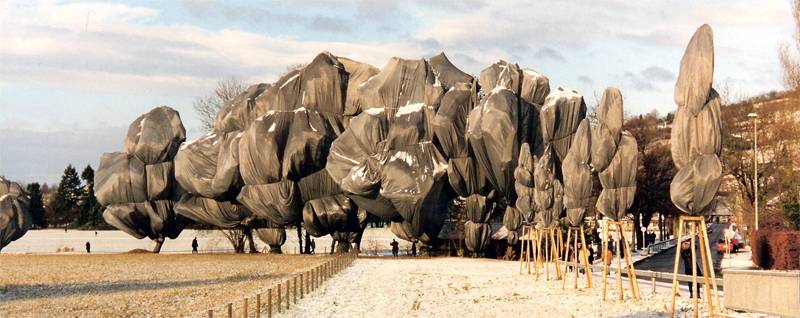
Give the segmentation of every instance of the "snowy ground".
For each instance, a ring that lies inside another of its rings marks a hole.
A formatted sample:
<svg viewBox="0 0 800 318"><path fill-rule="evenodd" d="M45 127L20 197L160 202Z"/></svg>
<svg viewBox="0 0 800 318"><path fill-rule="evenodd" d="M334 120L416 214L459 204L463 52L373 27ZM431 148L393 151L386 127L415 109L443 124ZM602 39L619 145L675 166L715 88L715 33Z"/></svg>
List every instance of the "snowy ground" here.
<svg viewBox="0 0 800 318"><path fill-rule="evenodd" d="M65 249L73 249L75 253L85 253L85 243L90 241L92 253L121 253L136 249L152 250L155 245L151 240L145 239L138 240L120 231L96 231L88 231L48 229L48 230L30 230L20 239L11 243L2 250L3 254L32 254L56 253ZM200 251L204 253L211 252L232 252L231 247L226 238L221 235L219 231L207 231L185 230L174 240L167 239L162 247L162 253L191 253L191 240L197 236ZM388 228L367 228L362 239L362 248L364 253L372 253L376 246L380 254L390 253L390 241L397 238ZM287 229L287 241L283 246L284 254L299 254L299 246L295 229ZM315 238L318 254L329 252L331 243L330 236ZM410 249L410 242L397 239L402 253ZM256 239L260 251L265 247L264 243Z"/></svg>
<svg viewBox="0 0 800 318"><path fill-rule="evenodd" d="M526 316L551 317L667 317L667 307L671 300L668 286L660 284L658 294L651 294L649 282L641 281L642 301L618 300L614 280L609 279L607 302L601 302L600 276L594 278L595 288L574 290L568 282L566 289L562 289L562 281L541 279L537 281L532 275L519 275L519 263L515 262L484 259L455 258L407 259L382 259L359 259L350 267L324 284L321 288L302 300L289 311L284 313L285 317L469 317L477 316L490 317L519 317ZM681 315L691 308L684 290L678 305ZM628 282L623 280L629 298ZM581 288L586 280L580 280Z"/></svg>
<svg viewBox="0 0 800 318"><path fill-rule="evenodd" d="M744 269L758 269L752 262L750 247L746 246L743 250L741 250L737 253L732 253L724 256L722 260L720 265L723 270L728 269L735 269L739 270Z"/></svg>

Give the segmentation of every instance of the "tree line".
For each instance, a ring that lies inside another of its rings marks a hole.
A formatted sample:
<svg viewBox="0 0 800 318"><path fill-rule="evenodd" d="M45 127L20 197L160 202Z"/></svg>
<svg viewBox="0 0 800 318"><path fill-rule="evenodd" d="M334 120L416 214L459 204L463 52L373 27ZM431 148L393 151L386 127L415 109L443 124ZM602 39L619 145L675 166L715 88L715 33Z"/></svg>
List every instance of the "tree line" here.
<svg viewBox="0 0 800 318"><path fill-rule="evenodd" d="M46 228L51 227L68 228L81 228L94 229L108 227L102 219L102 208L95 197L94 188L94 170L89 164L85 167L80 175L70 163L65 169L58 185L54 187L36 182L30 183L25 187L30 197L29 208L32 215L34 228Z"/></svg>

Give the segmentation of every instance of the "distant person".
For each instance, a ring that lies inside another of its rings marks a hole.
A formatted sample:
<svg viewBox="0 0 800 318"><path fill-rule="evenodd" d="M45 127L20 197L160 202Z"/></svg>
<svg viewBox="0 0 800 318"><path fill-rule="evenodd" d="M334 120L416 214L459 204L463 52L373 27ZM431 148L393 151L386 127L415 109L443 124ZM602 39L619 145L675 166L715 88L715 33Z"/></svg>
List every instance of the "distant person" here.
<svg viewBox="0 0 800 318"><path fill-rule="evenodd" d="M595 253L593 249L593 245L591 243L588 247L588 262L590 265L593 264L595 257Z"/></svg>
<svg viewBox="0 0 800 318"><path fill-rule="evenodd" d="M411 251L411 255L414 257L418 256L417 255L417 251L416 242L412 242Z"/></svg>
<svg viewBox="0 0 800 318"><path fill-rule="evenodd" d="M197 240L196 237L192 240L191 247L192 245L192 254L194 254L198 253L198 247L199 245Z"/></svg>
<svg viewBox="0 0 800 318"><path fill-rule="evenodd" d="M310 252L311 254L315 254L315 246L316 248L315 240L313 239L311 239L309 246L310 244Z"/></svg>
<svg viewBox="0 0 800 318"><path fill-rule="evenodd" d="M98 233L96 230L94 233L95 237L97 237Z"/></svg>
<svg viewBox="0 0 800 318"><path fill-rule="evenodd" d="M691 245L689 240L684 240L681 245L680 257L682 261L684 268L684 275L692 275L692 250ZM693 298L693 284L690 280L689 282L687 282L689 289L690 294L690 298ZM696 269L698 277L703 275L700 267L695 264ZM698 299L700 296L698 293Z"/></svg>
<svg viewBox="0 0 800 318"><path fill-rule="evenodd" d="M91 253L90 252L91 247L90 242L87 241L85 244L85 248L87 253Z"/></svg>
<svg viewBox="0 0 800 318"><path fill-rule="evenodd" d="M392 248L392 254L395 258L396 257L398 256L399 248L399 244L394 238L390 244Z"/></svg>
<svg viewBox="0 0 800 318"><path fill-rule="evenodd" d="M66 234L67 231L67 228L65 226L64 230Z"/></svg>

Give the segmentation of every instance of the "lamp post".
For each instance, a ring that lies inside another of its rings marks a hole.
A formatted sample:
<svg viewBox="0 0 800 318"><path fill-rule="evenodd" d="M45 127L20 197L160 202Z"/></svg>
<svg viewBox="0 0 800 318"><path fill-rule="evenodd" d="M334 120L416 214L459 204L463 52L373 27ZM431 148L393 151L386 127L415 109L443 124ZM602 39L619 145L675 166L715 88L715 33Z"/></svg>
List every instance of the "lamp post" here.
<svg viewBox="0 0 800 318"><path fill-rule="evenodd" d="M754 142L753 150L754 170L754 199L755 219L754 226L757 231L759 227L758 199L758 174L757 151L757 124L758 114L754 112L750 112L747 116L753 120L753 128L754 136L753 134Z"/></svg>

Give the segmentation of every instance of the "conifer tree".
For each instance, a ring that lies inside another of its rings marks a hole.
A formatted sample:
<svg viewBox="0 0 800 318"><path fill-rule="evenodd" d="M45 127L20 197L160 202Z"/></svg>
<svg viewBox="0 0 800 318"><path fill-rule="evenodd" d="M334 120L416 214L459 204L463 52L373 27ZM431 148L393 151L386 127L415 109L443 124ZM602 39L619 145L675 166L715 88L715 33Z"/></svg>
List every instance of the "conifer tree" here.
<svg viewBox="0 0 800 318"><path fill-rule="evenodd" d="M93 169L90 165L87 165L81 174L81 178L84 180L85 184L82 191L78 213L78 218L75 222L79 225L89 224L93 227L100 223L101 213L101 208L95 196L94 189L94 177L95 173Z"/></svg>
<svg viewBox="0 0 800 318"><path fill-rule="evenodd" d="M78 205L81 198L81 181L74 167L70 164L65 169L58 187L53 205L55 216L55 221L59 224L68 224L73 222L78 212Z"/></svg>
<svg viewBox="0 0 800 318"><path fill-rule="evenodd" d="M45 216L45 212L43 200L43 194L39 183L32 183L27 185L27 191L30 197L29 208L30 213L32 214L34 226L40 228L47 228L47 221Z"/></svg>

